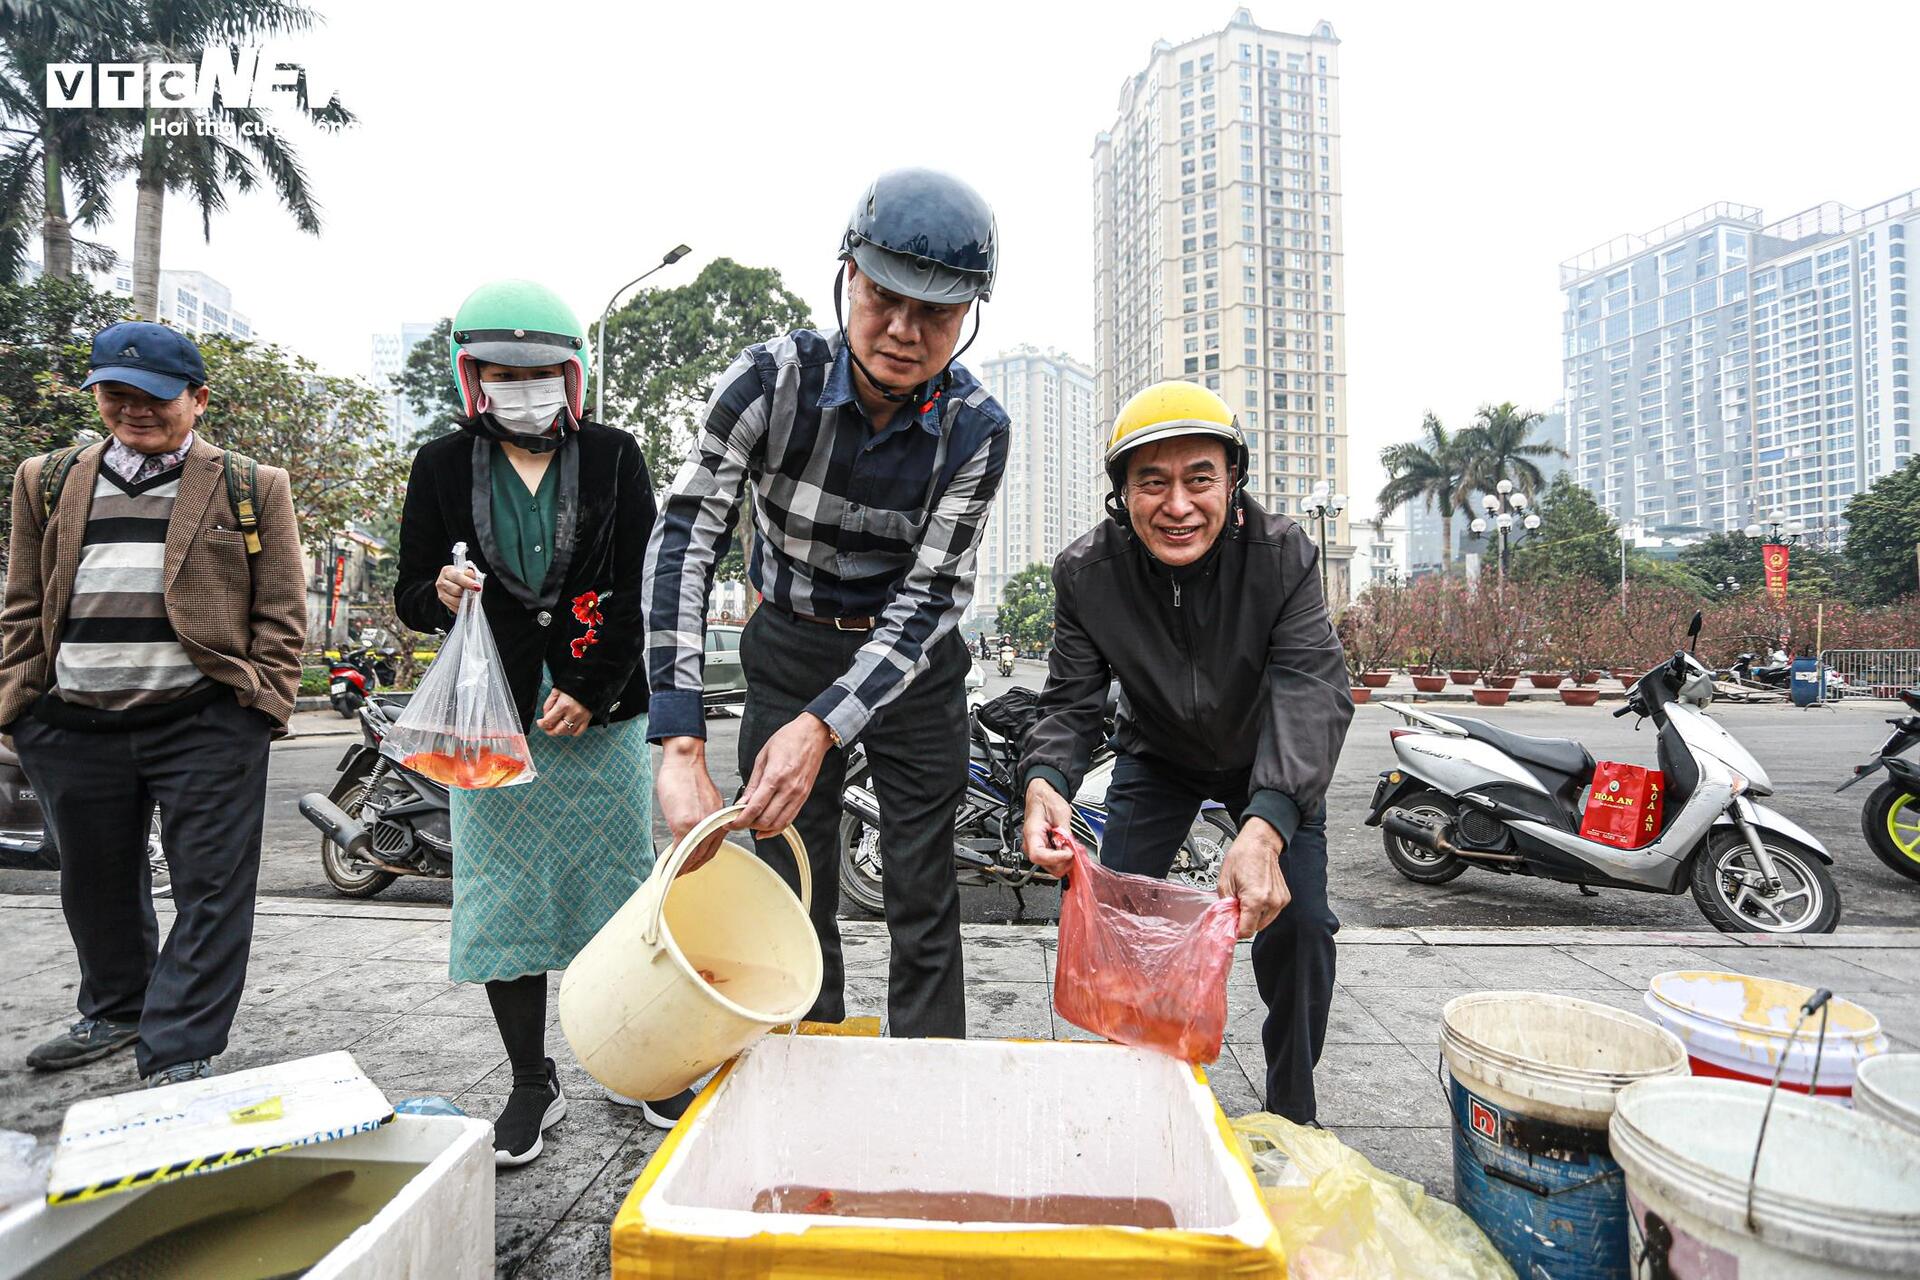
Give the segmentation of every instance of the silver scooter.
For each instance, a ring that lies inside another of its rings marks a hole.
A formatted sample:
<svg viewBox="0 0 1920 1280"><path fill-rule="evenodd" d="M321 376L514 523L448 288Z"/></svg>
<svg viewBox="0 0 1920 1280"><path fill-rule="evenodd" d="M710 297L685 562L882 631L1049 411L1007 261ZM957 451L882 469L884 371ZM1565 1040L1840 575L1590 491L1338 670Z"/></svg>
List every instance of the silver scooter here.
<svg viewBox="0 0 1920 1280"><path fill-rule="evenodd" d="M1817 837L1755 799L1773 792L1767 773L1744 747L1703 712L1713 698L1713 673L1684 649L1634 683L1618 715L1651 717L1658 730L1657 756L1667 790L1663 825L1652 843L1633 850L1585 839L1578 833L1596 762L1578 741L1519 735L1472 717L1431 714L1406 704L1385 703L1413 727L1391 730L1398 767L1382 773L1366 823L1381 828L1388 860L1407 878L1426 884L1445 883L1472 867L1588 885L1677 895L1690 890L1704 917L1721 932L1829 933L1838 925L1842 903L1828 868L1834 860ZM1695 614L1688 635L1696 645L1702 618Z"/></svg>

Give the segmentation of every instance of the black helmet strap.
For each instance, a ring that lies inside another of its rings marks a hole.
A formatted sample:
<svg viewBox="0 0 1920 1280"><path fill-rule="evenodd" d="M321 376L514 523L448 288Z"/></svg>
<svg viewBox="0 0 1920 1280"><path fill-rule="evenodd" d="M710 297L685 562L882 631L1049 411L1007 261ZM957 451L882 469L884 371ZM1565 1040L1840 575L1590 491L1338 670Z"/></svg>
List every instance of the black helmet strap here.
<svg viewBox="0 0 1920 1280"><path fill-rule="evenodd" d="M919 404L922 411L947 392L952 382L951 366L977 339L981 324L980 305L977 299L974 305L975 322L972 334L950 356L937 380L922 383L903 393L890 391L862 362L853 348L843 315L843 286L846 272L842 265L836 272L833 290L836 322L844 345L853 364L881 396L891 404Z"/></svg>

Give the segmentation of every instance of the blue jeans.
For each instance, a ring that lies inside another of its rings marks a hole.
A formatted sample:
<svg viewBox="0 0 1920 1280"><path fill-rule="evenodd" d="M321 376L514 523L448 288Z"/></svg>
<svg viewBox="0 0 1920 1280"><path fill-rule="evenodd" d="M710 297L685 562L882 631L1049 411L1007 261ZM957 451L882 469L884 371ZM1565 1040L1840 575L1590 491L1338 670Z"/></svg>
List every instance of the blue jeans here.
<svg viewBox="0 0 1920 1280"><path fill-rule="evenodd" d="M1261 1034L1266 1064L1265 1109L1303 1124L1316 1118L1313 1072L1323 1048L1335 978L1335 934L1340 926L1328 903L1326 834L1323 808L1309 815L1286 847L1279 864L1292 898L1287 908L1252 940L1252 963L1257 987L1268 1012ZM1107 796L1108 820L1100 850L1101 864L1118 871L1164 879L1205 800L1213 799L1239 815L1247 802L1250 770L1212 773L1181 770L1161 760L1123 754L1117 758Z"/></svg>

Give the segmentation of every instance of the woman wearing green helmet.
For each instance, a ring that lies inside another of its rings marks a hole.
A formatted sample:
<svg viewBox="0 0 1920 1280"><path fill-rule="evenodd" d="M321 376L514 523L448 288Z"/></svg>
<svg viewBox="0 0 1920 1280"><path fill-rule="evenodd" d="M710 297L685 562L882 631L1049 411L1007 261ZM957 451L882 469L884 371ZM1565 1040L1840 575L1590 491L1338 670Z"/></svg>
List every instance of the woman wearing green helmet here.
<svg viewBox="0 0 1920 1280"><path fill-rule="evenodd" d="M527 786L452 792L452 840L456 853L450 973L455 981L484 982L513 1070L513 1091L495 1126L496 1164L521 1166L541 1153L543 1132L566 1108L553 1060L545 1055L547 971L564 968L652 870L650 763L646 740L645 623L641 589L645 552L655 515L653 489L638 443L632 435L585 419L589 345L577 316L556 293L530 281L504 281L482 286L464 301L453 321L449 358L466 413L457 431L421 447L415 458L404 507L395 605L403 622L425 632L449 627L463 592L479 591L539 776ZM650 1122L669 1127L691 1097L642 1104ZM448 563L456 542L467 543L472 570Z"/></svg>

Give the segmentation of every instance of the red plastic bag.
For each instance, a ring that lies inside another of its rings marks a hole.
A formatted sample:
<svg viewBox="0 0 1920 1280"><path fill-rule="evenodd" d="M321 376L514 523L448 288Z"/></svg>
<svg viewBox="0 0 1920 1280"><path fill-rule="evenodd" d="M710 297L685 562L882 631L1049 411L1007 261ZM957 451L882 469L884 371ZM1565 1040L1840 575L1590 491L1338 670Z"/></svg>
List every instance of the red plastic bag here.
<svg viewBox="0 0 1920 1280"><path fill-rule="evenodd" d="M1582 838L1618 847L1636 849L1651 843L1659 834L1664 806L1664 777L1660 771L1616 762L1600 762L1596 767L1580 831Z"/></svg>
<svg viewBox="0 0 1920 1280"><path fill-rule="evenodd" d="M1226 984L1238 931L1238 900L1146 877L1112 871L1095 864L1072 836L1056 827L1050 834L1057 847L1071 847L1074 861L1060 910L1058 963L1054 986L1055 1010L1074 1025L1119 1043L1156 1050L1189 1062L1210 1063L1220 1055L1227 1019Z"/></svg>

